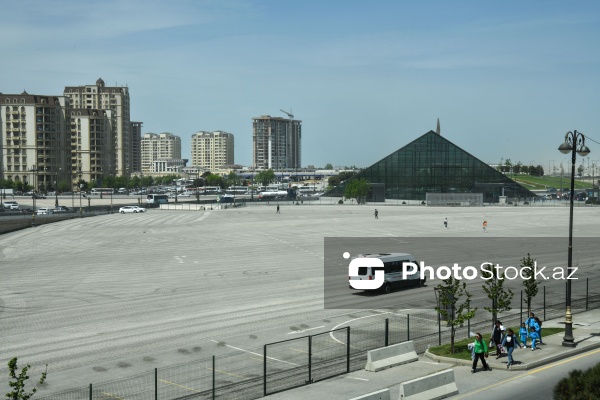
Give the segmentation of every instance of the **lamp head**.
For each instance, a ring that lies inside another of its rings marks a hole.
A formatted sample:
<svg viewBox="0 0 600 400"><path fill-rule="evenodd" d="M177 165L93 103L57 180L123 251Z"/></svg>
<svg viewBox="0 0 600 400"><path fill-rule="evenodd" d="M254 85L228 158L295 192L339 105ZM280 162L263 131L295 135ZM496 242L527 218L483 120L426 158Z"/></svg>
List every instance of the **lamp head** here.
<svg viewBox="0 0 600 400"><path fill-rule="evenodd" d="M581 147L577 152L580 156L585 156L589 155L590 151L590 149L586 146L585 145Z"/></svg>
<svg viewBox="0 0 600 400"><path fill-rule="evenodd" d="M573 149L572 145L566 141L564 143L560 145L558 149L561 153L565 154L569 154Z"/></svg>

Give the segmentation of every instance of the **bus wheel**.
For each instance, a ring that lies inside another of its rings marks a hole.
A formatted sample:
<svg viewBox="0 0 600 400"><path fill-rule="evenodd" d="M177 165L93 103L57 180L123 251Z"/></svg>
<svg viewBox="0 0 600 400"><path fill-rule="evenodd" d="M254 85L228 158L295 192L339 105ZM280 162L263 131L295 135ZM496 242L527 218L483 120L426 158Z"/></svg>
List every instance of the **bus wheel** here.
<svg viewBox="0 0 600 400"><path fill-rule="evenodd" d="M388 294L391 293L392 290L391 285L387 284L385 284L384 289L384 293Z"/></svg>

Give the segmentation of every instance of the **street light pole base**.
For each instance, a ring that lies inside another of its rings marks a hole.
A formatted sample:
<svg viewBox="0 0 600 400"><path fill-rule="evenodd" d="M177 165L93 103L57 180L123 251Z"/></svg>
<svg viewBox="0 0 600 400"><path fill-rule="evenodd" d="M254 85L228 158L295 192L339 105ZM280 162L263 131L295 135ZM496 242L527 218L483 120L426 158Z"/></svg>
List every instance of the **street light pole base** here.
<svg viewBox="0 0 600 400"><path fill-rule="evenodd" d="M572 332L572 322L566 322L565 325L565 333L563 339L562 346L565 347L574 348L578 345L574 342L574 338Z"/></svg>

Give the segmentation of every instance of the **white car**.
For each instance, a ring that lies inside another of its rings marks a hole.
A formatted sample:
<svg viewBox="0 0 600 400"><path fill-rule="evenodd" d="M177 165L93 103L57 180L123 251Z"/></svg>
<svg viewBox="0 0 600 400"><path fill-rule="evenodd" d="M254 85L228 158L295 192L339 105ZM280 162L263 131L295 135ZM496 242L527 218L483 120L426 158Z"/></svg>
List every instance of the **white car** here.
<svg viewBox="0 0 600 400"><path fill-rule="evenodd" d="M52 214L52 210L49 208L38 208L37 211L37 215L45 215Z"/></svg>
<svg viewBox="0 0 600 400"><path fill-rule="evenodd" d="M146 209L141 207L135 206L124 206L119 209L119 213L142 213L146 211Z"/></svg>

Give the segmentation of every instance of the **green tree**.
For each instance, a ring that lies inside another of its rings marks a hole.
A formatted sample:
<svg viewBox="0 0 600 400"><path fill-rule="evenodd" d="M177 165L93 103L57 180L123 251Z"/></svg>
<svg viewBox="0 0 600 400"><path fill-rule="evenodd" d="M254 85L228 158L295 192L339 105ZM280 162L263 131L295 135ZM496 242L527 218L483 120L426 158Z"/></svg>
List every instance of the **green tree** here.
<svg viewBox="0 0 600 400"><path fill-rule="evenodd" d="M482 286L488 297L492 302L492 307L484 307L484 309L492 314L492 324L494 324L497 319L497 315L502 312L511 310L511 303L513 296L512 290L504 288L505 277L504 272L498 273L498 270L492 265L487 264L486 266L482 267L483 274L485 278L489 277Z"/></svg>
<svg viewBox="0 0 600 400"><path fill-rule="evenodd" d="M453 278L451 275L448 279L443 280L443 284L437 285L435 289L439 297L439 307L435 307L436 311L441 314L448 323L451 328L451 353L454 353L454 347L456 331L457 327L463 324L474 317L477 309L470 309L470 301L471 295L466 289L466 282Z"/></svg>
<svg viewBox="0 0 600 400"><path fill-rule="evenodd" d="M600 399L600 363L584 371L577 369L570 371L568 376L560 380L555 386L553 390L554 400L579 400Z"/></svg>
<svg viewBox="0 0 600 400"><path fill-rule="evenodd" d="M275 180L275 174L273 170L271 169L267 169L269 170L264 170L257 173L254 179L255 182L257 182L263 186L267 186L268 185Z"/></svg>
<svg viewBox="0 0 600 400"><path fill-rule="evenodd" d="M332 170L334 169L332 164L331 163L327 163L324 168L326 170Z"/></svg>
<svg viewBox="0 0 600 400"><path fill-rule="evenodd" d="M228 187L233 186L238 186L241 180L239 176L233 171L232 171L228 174L227 179L227 185Z"/></svg>
<svg viewBox="0 0 600 400"><path fill-rule="evenodd" d="M223 179L220 175L211 174L204 177L205 183L206 181L207 186L219 186L219 187L223 188L224 184Z"/></svg>
<svg viewBox="0 0 600 400"><path fill-rule="evenodd" d="M6 399L13 400L25 400L29 399L37 392L38 388L34 387L29 392L26 388L29 379L28 372L31 367L29 364L22 368L18 373L17 358L15 357L8 362L9 372L9 377L13 380L9 381L10 392L6 393ZM41 385L45 382L47 374L47 364L46 369L41 375L38 385Z"/></svg>
<svg viewBox="0 0 600 400"><path fill-rule="evenodd" d="M537 295L538 291L538 283L535 278L534 269L535 264L535 260L531 258L530 254L528 252L527 257L522 258L520 266L524 278L523 283L525 294L525 298L524 300L527 305L527 315L529 315L531 311L532 302L533 298Z"/></svg>
<svg viewBox="0 0 600 400"><path fill-rule="evenodd" d="M363 203L368 193L369 189L369 183L365 178L352 180L346 185L345 190L344 196L347 198L352 198L356 199L358 204Z"/></svg>

